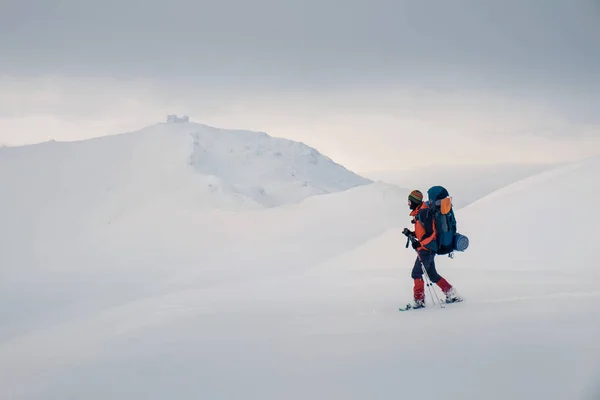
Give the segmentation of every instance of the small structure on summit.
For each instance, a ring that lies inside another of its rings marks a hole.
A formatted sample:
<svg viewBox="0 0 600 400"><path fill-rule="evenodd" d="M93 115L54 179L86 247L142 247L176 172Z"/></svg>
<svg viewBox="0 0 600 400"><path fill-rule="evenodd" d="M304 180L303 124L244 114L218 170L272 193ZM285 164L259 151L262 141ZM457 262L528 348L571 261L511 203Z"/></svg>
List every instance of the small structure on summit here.
<svg viewBox="0 0 600 400"><path fill-rule="evenodd" d="M177 115L172 114L167 116L167 123L182 123L189 122L189 117L187 116L178 117Z"/></svg>

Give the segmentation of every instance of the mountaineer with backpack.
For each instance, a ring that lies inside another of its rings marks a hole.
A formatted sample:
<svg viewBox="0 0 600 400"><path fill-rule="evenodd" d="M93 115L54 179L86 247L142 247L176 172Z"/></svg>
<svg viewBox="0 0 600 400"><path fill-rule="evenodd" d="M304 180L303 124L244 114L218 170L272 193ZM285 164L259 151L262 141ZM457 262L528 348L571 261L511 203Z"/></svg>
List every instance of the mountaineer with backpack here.
<svg viewBox="0 0 600 400"><path fill-rule="evenodd" d="M415 230L411 231L405 228L403 232L412 243L412 247L418 254L411 275L414 282L413 292L414 296L414 302L406 307L416 309L425 307L425 293L423 276L425 270L431 282L437 284L446 296L445 303L452 303L464 300L457 293L454 287L443 277L437 273L434 259L437 254L448 254L452 258L454 250L463 251L468 247L468 238L456 232L456 223L449 194L442 186L434 186L428 191L429 201L423 201L423 194L418 190L413 190L408 197L408 205L411 211L409 216L413 217L411 223L415 225Z"/></svg>

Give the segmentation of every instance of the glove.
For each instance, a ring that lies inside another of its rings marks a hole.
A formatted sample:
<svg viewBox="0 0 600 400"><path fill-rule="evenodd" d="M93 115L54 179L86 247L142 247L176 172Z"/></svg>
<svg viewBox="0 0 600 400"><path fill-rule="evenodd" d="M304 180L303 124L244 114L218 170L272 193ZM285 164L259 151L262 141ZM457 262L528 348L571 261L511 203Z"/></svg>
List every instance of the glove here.
<svg viewBox="0 0 600 400"><path fill-rule="evenodd" d="M421 245L419 241L415 239L415 240L412 241L412 245L413 249L417 250Z"/></svg>

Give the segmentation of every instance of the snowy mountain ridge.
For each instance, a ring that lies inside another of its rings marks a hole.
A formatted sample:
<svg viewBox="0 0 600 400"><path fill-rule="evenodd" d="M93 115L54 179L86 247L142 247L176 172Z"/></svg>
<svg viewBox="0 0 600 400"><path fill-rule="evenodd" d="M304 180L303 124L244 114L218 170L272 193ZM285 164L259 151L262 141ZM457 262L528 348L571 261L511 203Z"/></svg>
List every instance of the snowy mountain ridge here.
<svg viewBox="0 0 600 400"><path fill-rule="evenodd" d="M302 143L285 139L272 137L262 132L217 129L197 124L187 124L182 129L199 128L190 133L193 138L193 151L189 161L194 169L208 176L213 176L222 181L232 184L234 188L264 206L276 206L289 203L295 203L311 196L332 193L371 183L372 181L355 174L316 150Z"/></svg>
<svg viewBox="0 0 600 400"><path fill-rule="evenodd" d="M161 123L132 132L74 142L50 142L19 147L0 149L0 178L10 192L20 193L16 187L32 182L42 182L43 186L31 185L33 198L46 197L48 192L63 193L78 189L74 196L81 197L80 205L95 204L103 207L111 203L135 203L137 207L176 198L180 202L182 198L196 207L200 205L208 208L240 209L270 207L299 202L311 196L342 191L373 182L348 170L307 145L289 140L272 137L262 132L220 129L190 122L175 124Z"/></svg>

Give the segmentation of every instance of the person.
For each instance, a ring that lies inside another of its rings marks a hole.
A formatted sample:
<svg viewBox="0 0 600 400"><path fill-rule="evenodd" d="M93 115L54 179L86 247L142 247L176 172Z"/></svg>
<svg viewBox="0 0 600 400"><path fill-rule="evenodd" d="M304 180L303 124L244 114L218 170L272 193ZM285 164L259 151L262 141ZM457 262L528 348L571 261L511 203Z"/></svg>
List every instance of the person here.
<svg viewBox="0 0 600 400"><path fill-rule="evenodd" d="M412 270L411 275L414 282L413 292L414 300L413 308L420 308L425 307L425 294L422 265L423 265L431 282L436 284L446 296L446 303L451 303L463 300L458 295L454 287L443 277L437 272L435 262L435 253L425 246L436 239L436 230L433 215L426 202L423 201L423 194L418 190L413 190L408 197L408 203L410 210L411 222L415 227L415 231L409 231L414 238L412 241L412 247L419 253Z"/></svg>

